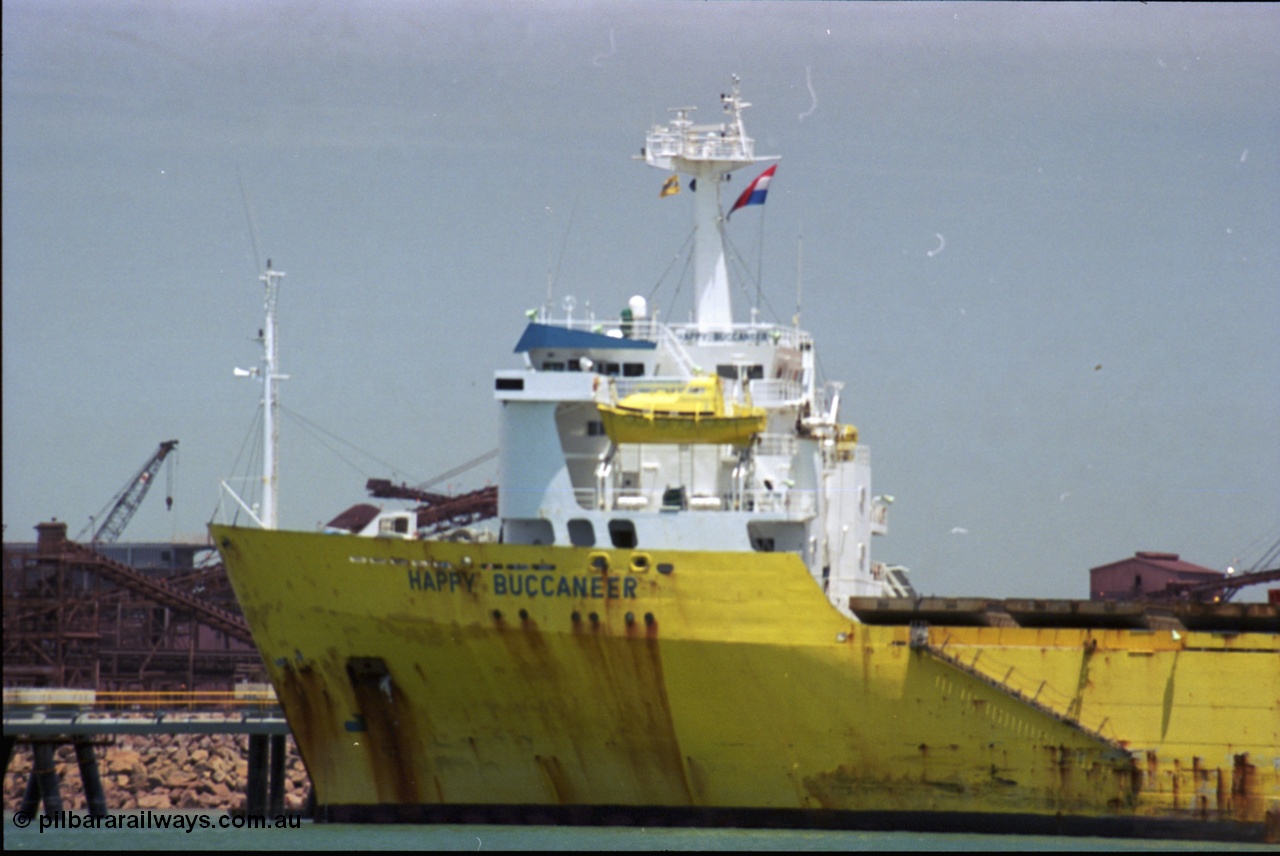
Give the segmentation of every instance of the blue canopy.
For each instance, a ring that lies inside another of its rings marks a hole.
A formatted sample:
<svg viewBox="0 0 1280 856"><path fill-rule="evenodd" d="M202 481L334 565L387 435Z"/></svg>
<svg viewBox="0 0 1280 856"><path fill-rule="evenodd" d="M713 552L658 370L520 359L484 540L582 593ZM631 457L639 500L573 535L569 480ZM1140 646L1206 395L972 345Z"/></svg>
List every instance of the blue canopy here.
<svg viewBox="0 0 1280 856"><path fill-rule="evenodd" d="M538 348L582 349L656 349L656 342L609 336L604 334L537 323L530 323L515 347L515 354Z"/></svg>

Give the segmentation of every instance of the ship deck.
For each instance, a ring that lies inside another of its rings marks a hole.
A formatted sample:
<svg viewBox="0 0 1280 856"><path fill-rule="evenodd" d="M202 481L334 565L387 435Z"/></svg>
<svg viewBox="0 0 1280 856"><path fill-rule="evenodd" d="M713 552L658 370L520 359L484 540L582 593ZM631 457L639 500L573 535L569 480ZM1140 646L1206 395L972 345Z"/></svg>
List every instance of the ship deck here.
<svg viewBox="0 0 1280 856"><path fill-rule="evenodd" d="M1261 632L1280 632L1280 607L1274 604L1135 601L1102 601L1059 599L1004 599L931 597L909 598L852 597L849 607L863 624L898 625L920 622L943 626L1166 630L1232 633Z"/></svg>

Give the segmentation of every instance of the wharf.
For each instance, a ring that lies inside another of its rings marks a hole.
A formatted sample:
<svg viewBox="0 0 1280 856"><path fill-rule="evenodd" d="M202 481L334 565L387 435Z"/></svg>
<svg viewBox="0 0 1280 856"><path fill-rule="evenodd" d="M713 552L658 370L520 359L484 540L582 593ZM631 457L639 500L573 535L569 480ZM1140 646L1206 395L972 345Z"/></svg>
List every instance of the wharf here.
<svg viewBox="0 0 1280 856"><path fill-rule="evenodd" d="M289 727L270 686L251 685L233 692L96 692L92 690L48 689L5 689L3 701L3 733L6 738L22 736L66 736L187 734L288 735Z"/></svg>
<svg viewBox="0 0 1280 856"><path fill-rule="evenodd" d="M61 811L60 784L54 768L53 748L61 743L74 746L91 816L107 814L95 749L105 738L126 735L224 734L249 736L246 810L251 814L282 813L285 739L291 733L271 687L263 685L249 685L232 692L100 692L70 689L4 689L3 730L6 772L20 743L32 746L34 764L21 810L33 815L43 800L46 814Z"/></svg>

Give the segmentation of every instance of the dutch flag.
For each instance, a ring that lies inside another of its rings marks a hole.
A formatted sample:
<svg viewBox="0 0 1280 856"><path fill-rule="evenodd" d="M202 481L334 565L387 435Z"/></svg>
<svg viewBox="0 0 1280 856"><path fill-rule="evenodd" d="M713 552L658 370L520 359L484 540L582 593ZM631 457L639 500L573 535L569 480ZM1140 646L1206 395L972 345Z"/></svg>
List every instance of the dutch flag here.
<svg viewBox="0 0 1280 856"><path fill-rule="evenodd" d="M727 219L738 209L751 205L763 204L765 202L769 184L777 168L776 164L767 169L749 184L736 201L726 218Z"/></svg>

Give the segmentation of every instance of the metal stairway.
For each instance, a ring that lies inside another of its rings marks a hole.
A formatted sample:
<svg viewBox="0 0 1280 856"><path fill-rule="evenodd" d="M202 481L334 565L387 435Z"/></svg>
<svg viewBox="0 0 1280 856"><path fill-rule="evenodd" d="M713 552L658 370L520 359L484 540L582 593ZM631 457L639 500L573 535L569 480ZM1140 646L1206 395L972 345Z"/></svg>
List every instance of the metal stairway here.
<svg viewBox="0 0 1280 856"><path fill-rule="evenodd" d="M928 625L923 622L911 622L909 648L928 655L1033 709L1064 724L1076 731L1129 758L1131 754L1122 743L1082 724L1077 718L1064 714L1017 689L969 665L937 646L929 643Z"/></svg>

